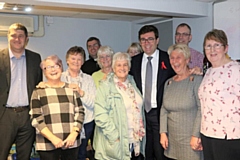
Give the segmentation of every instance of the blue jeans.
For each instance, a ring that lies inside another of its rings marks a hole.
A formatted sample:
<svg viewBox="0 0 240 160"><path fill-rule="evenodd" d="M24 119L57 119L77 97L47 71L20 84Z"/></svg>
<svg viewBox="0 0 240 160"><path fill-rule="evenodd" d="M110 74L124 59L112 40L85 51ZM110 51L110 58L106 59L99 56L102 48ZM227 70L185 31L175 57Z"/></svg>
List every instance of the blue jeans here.
<svg viewBox="0 0 240 160"><path fill-rule="evenodd" d="M86 160L87 150L86 150L88 143L88 141L91 137L94 132L94 128L95 124L93 120L92 122L90 122L86 124L84 124L85 134L86 138L84 139L82 139L81 144L79 148L78 156L78 160Z"/></svg>

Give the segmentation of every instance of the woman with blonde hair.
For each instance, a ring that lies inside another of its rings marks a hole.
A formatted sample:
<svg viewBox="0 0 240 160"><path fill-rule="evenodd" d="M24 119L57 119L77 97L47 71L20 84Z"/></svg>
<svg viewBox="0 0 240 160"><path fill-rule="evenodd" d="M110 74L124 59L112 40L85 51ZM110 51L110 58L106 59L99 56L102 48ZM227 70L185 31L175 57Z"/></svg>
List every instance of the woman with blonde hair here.
<svg viewBox="0 0 240 160"><path fill-rule="evenodd" d="M143 51L140 44L136 42L133 42L129 47L127 50L127 53L129 53L131 57L132 57L142 52L143 52Z"/></svg>

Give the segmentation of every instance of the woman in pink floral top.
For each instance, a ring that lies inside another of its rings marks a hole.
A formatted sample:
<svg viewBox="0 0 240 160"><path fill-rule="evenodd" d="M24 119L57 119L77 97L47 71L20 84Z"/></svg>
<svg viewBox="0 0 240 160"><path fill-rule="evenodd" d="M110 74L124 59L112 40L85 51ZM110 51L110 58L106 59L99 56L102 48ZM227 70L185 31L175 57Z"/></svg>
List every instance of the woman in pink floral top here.
<svg viewBox="0 0 240 160"><path fill-rule="evenodd" d="M199 88L199 96L201 104L202 111L201 134L204 156L204 160L240 160L240 64L226 57L228 50L228 41L225 33L221 30L213 29L212 31L208 32L204 39L204 44L203 44L206 56L211 63L212 67L208 69Z"/></svg>

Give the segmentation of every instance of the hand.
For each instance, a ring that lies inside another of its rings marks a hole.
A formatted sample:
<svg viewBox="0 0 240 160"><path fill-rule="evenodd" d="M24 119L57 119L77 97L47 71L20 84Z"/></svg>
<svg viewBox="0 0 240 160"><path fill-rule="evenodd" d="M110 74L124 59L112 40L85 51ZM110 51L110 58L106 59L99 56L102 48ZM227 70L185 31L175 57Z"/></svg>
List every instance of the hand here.
<svg viewBox="0 0 240 160"><path fill-rule="evenodd" d="M38 88L46 88L46 86L45 82L39 82L37 86L35 87Z"/></svg>
<svg viewBox="0 0 240 160"><path fill-rule="evenodd" d="M78 85L78 84L71 83L70 85L69 83L69 88L71 88L75 91L81 90L80 89Z"/></svg>
<svg viewBox="0 0 240 160"><path fill-rule="evenodd" d="M201 142L201 139L197 137L192 136L191 138L190 145L193 150L200 151L203 149Z"/></svg>
<svg viewBox="0 0 240 160"><path fill-rule="evenodd" d="M69 83L69 88L72 88L74 90L72 91L77 91L80 95L82 98L84 96L85 92L82 90L80 88L77 84L71 83L70 85Z"/></svg>
<svg viewBox="0 0 240 160"><path fill-rule="evenodd" d="M77 136L78 136L78 133L74 131L70 133L67 138L63 141L65 145L66 148L68 148L72 146L73 146Z"/></svg>
<svg viewBox="0 0 240 160"><path fill-rule="evenodd" d="M196 66L194 68L190 69L189 70L190 74L201 75L203 75L203 73L201 69L202 68L200 68Z"/></svg>
<svg viewBox="0 0 240 160"><path fill-rule="evenodd" d="M166 134L167 133L161 133L160 136L160 142L162 146L166 151L168 147L168 138Z"/></svg>
<svg viewBox="0 0 240 160"><path fill-rule="evenodd" d="M64 146L64 142L59 138L55 136L51 139L51 143L56 147L54 148L60 148Z"/></svg>

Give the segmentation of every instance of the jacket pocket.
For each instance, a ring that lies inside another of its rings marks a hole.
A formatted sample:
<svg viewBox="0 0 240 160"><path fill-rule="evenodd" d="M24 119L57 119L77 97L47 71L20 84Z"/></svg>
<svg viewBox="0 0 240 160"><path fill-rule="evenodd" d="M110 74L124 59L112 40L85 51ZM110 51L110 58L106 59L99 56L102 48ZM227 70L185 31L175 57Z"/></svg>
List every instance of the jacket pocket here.
<svg viewBox="0 0 240 160"><path fill-rule="evenodd" d="M116 141L112 143L108 143L110 142L107 140L105 148L106 150L106 155L111 158L118 160L122 159L121 158L121 152L120 141Z"/></svg>

